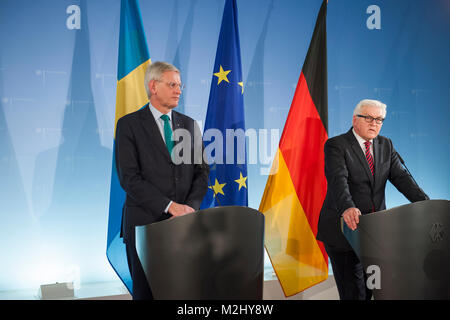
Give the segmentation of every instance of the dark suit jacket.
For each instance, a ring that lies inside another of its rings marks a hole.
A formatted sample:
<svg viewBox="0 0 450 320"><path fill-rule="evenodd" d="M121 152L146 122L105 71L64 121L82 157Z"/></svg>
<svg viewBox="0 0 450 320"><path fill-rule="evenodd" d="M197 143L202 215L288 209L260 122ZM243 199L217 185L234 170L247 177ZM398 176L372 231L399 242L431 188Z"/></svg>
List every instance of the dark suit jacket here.
<svg viewBox="0 0 450 320"><path fill-rule="evenodd" d="M352 249L340 230L340 217L345 210L351 207L356 207L364 214L372 212L372 208L377 211L386 209L385 200L385 188L387 179L411 202L429 199L427 195L416 185L410 175L404 170L390 139L382 136L376 137L373 141L374 164L375 176L371 173L365 156L351 128L347 133L328 139L324 146L325 160L325 173L327 181L327 193L319 216L317 239L324 242L328 247L340 251L347 251Z"/></svg>
<svg viewBox="0 0 450 320"><path fill-rule="evenodd" d="M134 226L143 225L163 220L172 216L164 211L171 200L181 204L186 204L198 211L207 189L209 166L203 162L202 152L203 148L202 138L199 127L194 120L187 116L172 110L172 125L174 130L182 128L190 132L191 158L189 163L174 164L170 156L152 113L147 105L141 109L118 119L116 130L115 153L116 166L120 183L126 194L126 200L123 208L122 225L122 233L125 243L130 237L134 237Z"/></svg>

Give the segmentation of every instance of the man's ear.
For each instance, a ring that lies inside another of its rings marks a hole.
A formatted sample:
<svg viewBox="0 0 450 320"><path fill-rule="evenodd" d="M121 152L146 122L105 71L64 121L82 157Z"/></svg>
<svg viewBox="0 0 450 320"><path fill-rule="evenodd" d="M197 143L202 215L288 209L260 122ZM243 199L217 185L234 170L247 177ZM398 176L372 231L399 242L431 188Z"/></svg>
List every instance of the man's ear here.
<svg viewBox="0 0 450 320"><path fill-rule="evenodd" d="M155 80L151 80L151 82L150 80L148 84L149 88L149 89L152 95L156 94L156 82Z"/></svg>

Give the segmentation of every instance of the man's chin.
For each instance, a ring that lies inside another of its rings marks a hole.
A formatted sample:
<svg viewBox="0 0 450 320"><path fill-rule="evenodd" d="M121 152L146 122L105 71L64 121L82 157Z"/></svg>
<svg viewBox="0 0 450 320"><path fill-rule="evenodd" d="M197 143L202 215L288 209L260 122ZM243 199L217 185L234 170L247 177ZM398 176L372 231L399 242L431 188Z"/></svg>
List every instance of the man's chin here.
<svg viewBox="0 0 450 320"><path fill-rule="evenodd" d="M178 103L174 104L167 105L167 108L172 109L176 108L178 105Z"/></svg>

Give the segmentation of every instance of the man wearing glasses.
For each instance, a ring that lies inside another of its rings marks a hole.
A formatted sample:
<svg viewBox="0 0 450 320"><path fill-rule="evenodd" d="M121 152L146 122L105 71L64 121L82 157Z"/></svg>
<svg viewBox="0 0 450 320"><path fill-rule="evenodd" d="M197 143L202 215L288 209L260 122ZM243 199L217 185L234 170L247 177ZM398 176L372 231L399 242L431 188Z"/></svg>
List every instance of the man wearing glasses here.
<svg viewBox="0 0 450 320"><path fill-rule="evenodd" d="M340 218L342 217L349 228L355 230L359 221L359 215L386 209L385 202L385 187L388 179L409 201L413 202L430 199L403 168L391 140L385 137L378 135L386 115L386 105L379 101L366 99L359 102L354 111L352 122L353 126L347 133L328 139L324 146L325 160L325 173L327 181L327 193L319 217L317 239L323 242L331 261L333 272L339 293L340 299L371 299L372 294L370 290L366 288L366 276L363 266L340 230Z"/></svg>
<svg viewBox="0 0 450 320"><path fill-rule="evenodd" d="M144 84L149 98L149 104L137 111L129 114L119 119L117 124L115 148L116 166L120 182L127 195L123 210L121 235L126 245L127 258L133 285L133 299L154 299L137 254L135 244L135 226L144 225L187 214L199 209L206 191L209 172L209 166L205 164L202 157L203 145L201 133L197 123L189 117L173 110L178 104L183 87L181 82L179 70L173 65L163 62L155 62L150 64L146 71ZM190 134L190 149L183 149L184 156L190 152L189 161L178 162L173 160L177 156L176 151L172 152L175 146L177 128Z"/></svg>

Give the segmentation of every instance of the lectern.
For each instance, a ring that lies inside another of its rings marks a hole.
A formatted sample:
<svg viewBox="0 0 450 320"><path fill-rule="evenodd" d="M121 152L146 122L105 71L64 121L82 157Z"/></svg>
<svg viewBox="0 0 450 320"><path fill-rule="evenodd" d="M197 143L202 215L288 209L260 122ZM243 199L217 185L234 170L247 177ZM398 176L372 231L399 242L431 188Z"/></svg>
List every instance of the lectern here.
<svg viewBox="0 0 450 320"><path fill-rule="evenodd" d="M264 239L264 218L263 214L252 208L233 206L206 209L182 216L143 226L136 227L136 247L138 255L155 299L175 299L180 300L193 299L262 299L263 285Z"/></svg>
<svg viewBox="0 0 450 320"><path fill-rule="evenodd" d="M357 229L353 231L346 226L341 218L341 225L343 233L360 259L365 271L369 270L369 277L380 277L379 288L373 288L374 299L450 299L450 201L444 200L426 200L381 211L361 216Z"/></svg>

